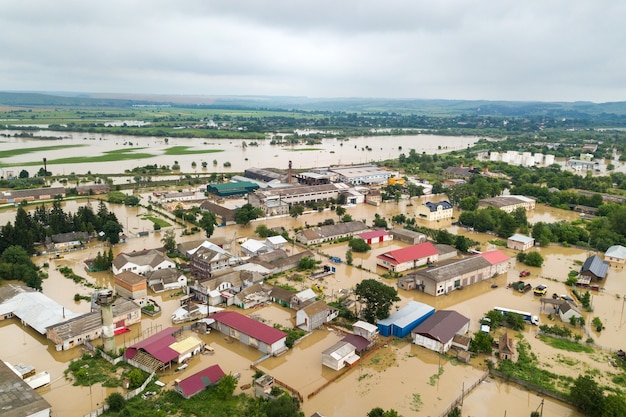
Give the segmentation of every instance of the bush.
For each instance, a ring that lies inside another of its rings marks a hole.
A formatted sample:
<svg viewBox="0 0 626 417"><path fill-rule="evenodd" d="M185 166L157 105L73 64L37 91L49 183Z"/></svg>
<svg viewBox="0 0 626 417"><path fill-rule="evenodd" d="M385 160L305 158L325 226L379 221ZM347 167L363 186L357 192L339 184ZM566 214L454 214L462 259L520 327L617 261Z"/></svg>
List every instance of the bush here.
<svg viewBox="0 0 626 417"><path fill-rule="evenodd" d="M125 407L126 401L123 395L119 393L112 393L106 400L107 404L109 407L110 411L115 412L119 412Z"/></svg>

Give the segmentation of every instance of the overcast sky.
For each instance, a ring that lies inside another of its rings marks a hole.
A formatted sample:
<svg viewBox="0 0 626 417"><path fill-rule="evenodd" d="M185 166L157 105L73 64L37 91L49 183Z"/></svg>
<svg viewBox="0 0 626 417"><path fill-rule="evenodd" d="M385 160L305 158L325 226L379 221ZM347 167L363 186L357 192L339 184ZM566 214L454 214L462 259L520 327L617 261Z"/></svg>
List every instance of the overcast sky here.
<svg viewBox="0 0 626 417"><path fill-rule="evenodd" d="M267 95L326 97L424 98L562 101L588 100L598 102L626 100L626 1L620 0L357 0L220 0L106 0L0 0L0 90L211 95Z"/></svg>

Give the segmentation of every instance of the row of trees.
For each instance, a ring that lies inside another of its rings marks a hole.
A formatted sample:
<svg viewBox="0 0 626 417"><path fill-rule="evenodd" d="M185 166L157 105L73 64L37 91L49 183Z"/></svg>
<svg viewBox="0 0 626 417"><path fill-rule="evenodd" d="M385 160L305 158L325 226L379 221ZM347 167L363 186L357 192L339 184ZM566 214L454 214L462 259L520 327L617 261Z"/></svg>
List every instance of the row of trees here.
<svg viewBox="0 0 626 417"><path fill-rule="evenodd" d="M25 211L23 207L18 207L14 224L10 222L0 228L0 254L9 247L13 245L21 246L30 254L35 254L35 243L44 243L47 238L55 234L73 232L86 232L91 235L95 233L103 233L99 238L114 244L119 243L119 234L122 230L122 226L114 213L109 211L105 203L101 201L98 207L98 211L94 212L90 204L80 206L75 214L67 213L63 211L60 200L55 200L49 210L46 205L40 205L31 213Z"/></svg>

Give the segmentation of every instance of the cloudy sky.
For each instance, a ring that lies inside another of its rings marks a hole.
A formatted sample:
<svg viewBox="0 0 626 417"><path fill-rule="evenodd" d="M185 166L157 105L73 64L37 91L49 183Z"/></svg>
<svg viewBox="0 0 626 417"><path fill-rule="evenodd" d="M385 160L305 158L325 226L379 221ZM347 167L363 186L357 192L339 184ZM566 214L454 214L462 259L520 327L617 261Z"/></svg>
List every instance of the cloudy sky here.
<svg viewBox="0 0 626 417"><path fill-rule="evenodd" d="M563 101L588 100L598 102L626 100L626 1L620 0L332 0L112 0L102 1L80 0L0 0L0 91L57 91L207 95L267 95L329 97L424 98Z"/></svg>

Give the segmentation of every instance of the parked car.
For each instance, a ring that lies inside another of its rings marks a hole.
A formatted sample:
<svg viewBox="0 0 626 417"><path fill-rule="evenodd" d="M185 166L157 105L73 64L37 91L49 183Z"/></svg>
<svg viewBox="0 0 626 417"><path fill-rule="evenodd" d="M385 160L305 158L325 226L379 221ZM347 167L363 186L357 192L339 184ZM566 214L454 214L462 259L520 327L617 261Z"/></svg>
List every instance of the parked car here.
<svg viewBox="0 0 626 417"><path fill-rule="evenodd" d="M542 296L546 294L547 292L547 287L543 285L539 285L535 287L533 291L534 295Z"/></svg>
<svg viewBox="0 0 626 417"><path fill-rule="evenodd" d="M530 271L526 270L524 270L519 273L519 277L525 277L530 276Z"/></svg>
<svg viewBox="0 0 626 417"><path fill-rule="evenodd" d="M576 301L573 298L567 295L560 295L560 299L572 302Z"/></svg>

